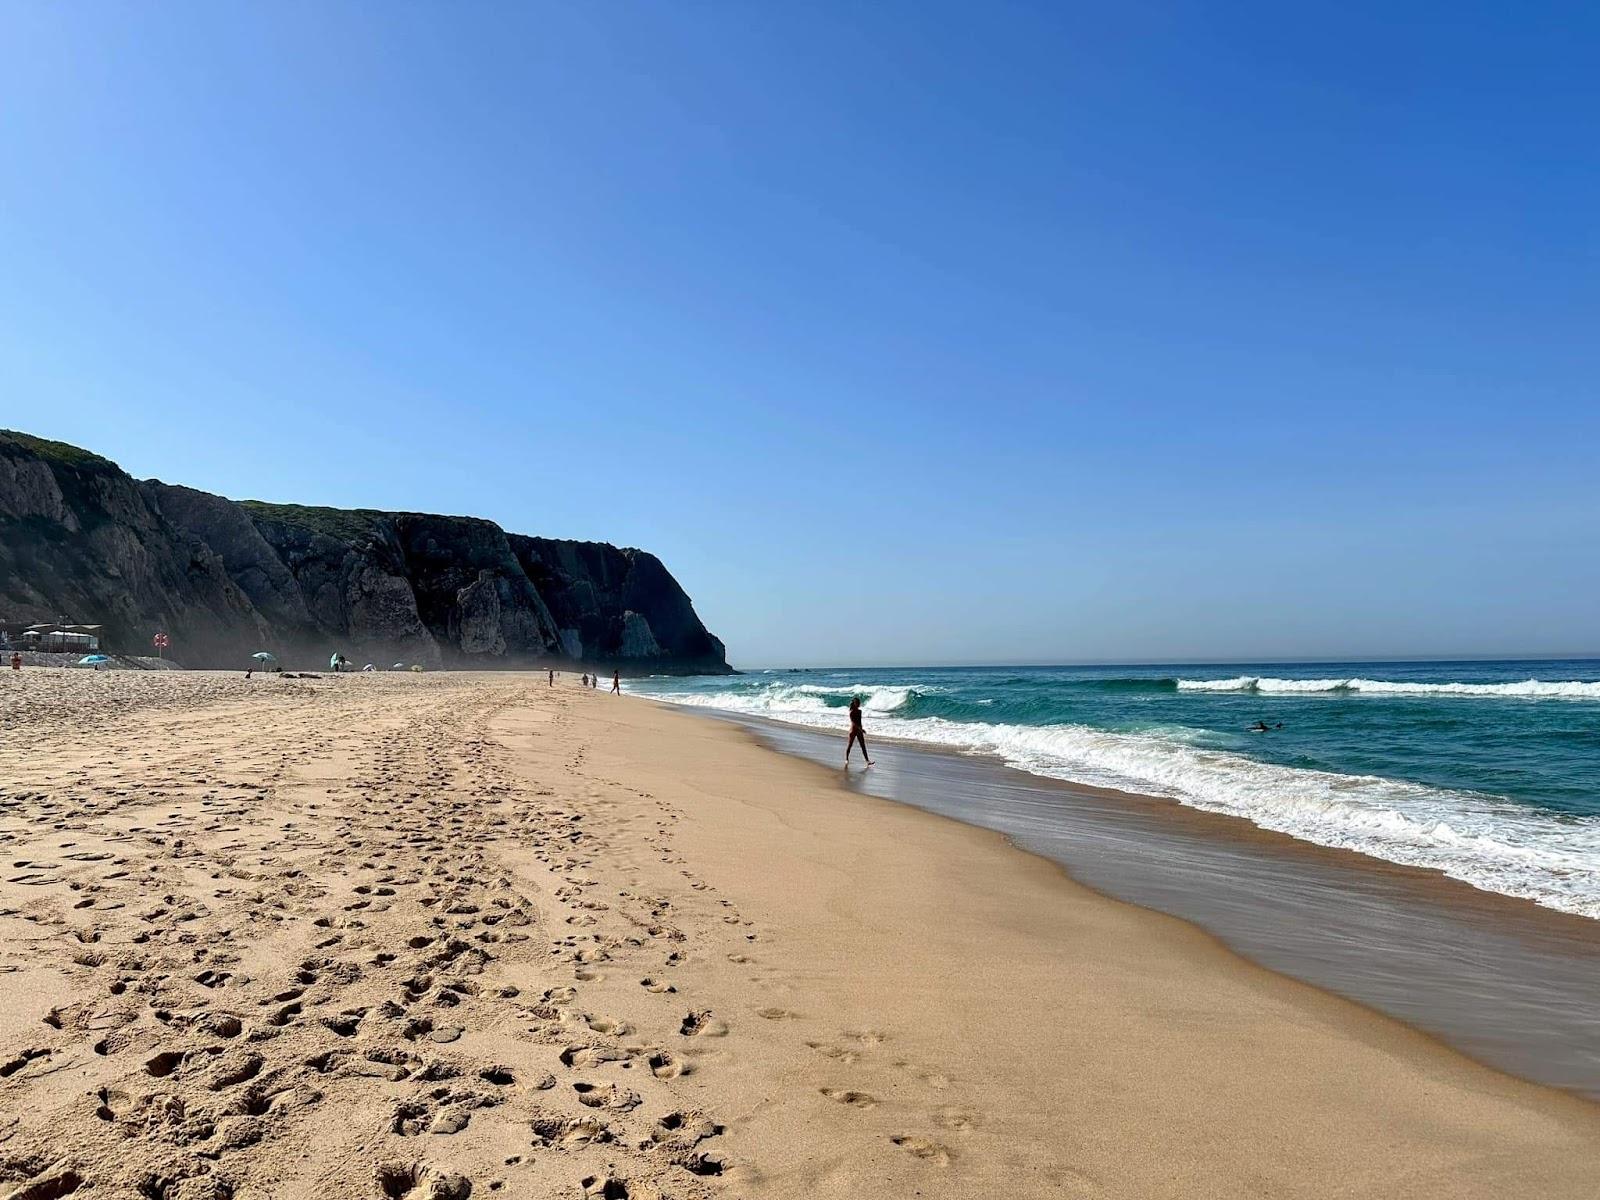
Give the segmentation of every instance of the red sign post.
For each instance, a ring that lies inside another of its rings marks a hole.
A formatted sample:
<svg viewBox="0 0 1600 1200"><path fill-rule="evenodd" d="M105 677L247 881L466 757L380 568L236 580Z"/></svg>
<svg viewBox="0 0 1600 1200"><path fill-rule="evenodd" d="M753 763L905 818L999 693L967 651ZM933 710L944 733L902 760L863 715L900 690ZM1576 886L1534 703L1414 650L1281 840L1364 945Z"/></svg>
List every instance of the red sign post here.
<svg viewBox="0 0 1600 1200"><path fill-rule="evenodd" d="M170 640L167 634L163 632L159 632L152 638L152 644L156 648L158 657L164 657L163 651L170 646Z"/></svg>

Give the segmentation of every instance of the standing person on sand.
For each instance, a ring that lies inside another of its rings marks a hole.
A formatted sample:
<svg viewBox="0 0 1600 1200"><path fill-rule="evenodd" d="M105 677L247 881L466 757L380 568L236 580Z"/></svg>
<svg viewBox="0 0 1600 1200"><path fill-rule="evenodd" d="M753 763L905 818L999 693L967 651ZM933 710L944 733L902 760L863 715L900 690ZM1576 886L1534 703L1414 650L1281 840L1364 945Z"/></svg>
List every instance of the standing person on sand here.
<svg viewBox="0 0 1600 1200"><path fill-rule="evenodd" d="M856 743L859 742L867 766L874 765L867 751L862 722L862 711L859 697L852 697L849 707L850 731L846 749L845 768L848 769L851 751Z"/></svg>
<svg viewBox="0 0 1600 1200"><path fill-rule="evenodd" d="M554 673L553 669L548 669L548 685L553 687L554 681Z"/></svg>
<svg viewBox="0 0 1600 1200"><path fill-rule="evenodd" d="M611 690L613 694L620 694L620 670L614 672Z"/></svg>
<svg viewBox="0 0 1600 1200"><path fill-rule="evenodd" d="M22 661L20 653L14 651L11 656L11 668L15 671L20 671L22 666Z"/></svg>

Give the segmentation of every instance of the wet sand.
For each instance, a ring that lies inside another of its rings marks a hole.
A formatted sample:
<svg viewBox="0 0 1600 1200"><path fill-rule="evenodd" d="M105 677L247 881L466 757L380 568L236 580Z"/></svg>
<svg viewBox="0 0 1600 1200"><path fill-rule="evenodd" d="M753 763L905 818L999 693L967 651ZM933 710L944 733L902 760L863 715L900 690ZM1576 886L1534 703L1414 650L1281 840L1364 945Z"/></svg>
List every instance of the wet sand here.
<svg viewBox="0 0 1600 1200"><path fill-rule="evenodd" d="M1324 848L1229 817L1146 796L1041 778L1006 766L997 760L876 738L876 769L849 773L848 786L1004 833L1017 844L1066 866L1073 878L1108 895L1192 921L1253 961L1345 996L1428 1032L1490 1066L1600 1100L1600 922L1478 889L1437 872L1390 863L1355 852ZM839 758L840 738L731 713L727 718L774 748L832 768Z"/></svg>
<svg viewBox="0 0 1600 1200"><path fill-rule="evenodd" d="M303 680L227 675L27 672L0 693L0 1196L423 1197L1092 1196L1589 1196L1600 1161L1600 1117L1594 1104L1486 1069L1396 1022L1249 964L1186 923L1098 895L996 834L838 786L838 774L773 752L723 724L526 675L381 675Z"/></svg>

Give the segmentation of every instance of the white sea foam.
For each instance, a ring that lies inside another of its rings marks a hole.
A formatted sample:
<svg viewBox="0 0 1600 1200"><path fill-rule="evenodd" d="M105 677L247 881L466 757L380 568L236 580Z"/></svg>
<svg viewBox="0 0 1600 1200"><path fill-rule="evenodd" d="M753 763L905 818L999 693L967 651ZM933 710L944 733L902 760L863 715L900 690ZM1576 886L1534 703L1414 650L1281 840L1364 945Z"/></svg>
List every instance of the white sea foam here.
<svg viewBox="0 0 1600 1200"><path fill-rule="evenodd" d="M1075 724L1033 726L894 716L911 688L863 685L853 688L780 687L711 693L658 693L652 697L674 703L754 715L818 729L844 730L846 711L822 703L822 694L861 693L879 717L873 733L999 757L1010 765L1043 776L1169 798L1193 807L1245 818L1260 826L1325 846L1350 849L1401 864L1430 868L1488 891L1529 899L1550 907L1600 918L1600 817L1559 817L1494 796L1442 789L1373 776L1349 775L1265 763L1210 744L1215 734L1179 726L1140 733L1113 732ZM1338 681L1280 681L1293 684L1325 684ZM1239 681L1205 681L1212 686Z"/></svg>
<svg viewBox="0 0 1600 1200"><path fill-rule="evenodd" d="M1319 679L1293 679L1247 676L1215 680L1179 679L1176 685L1180 691L1213 692L1250 692L1271 694L1336 693L1394 696L1537 698L1600 700L1600 682L1527 680L1501 683L1446 682L1442 683L1391 681L1359 678Z"/></svg>
<svg viewBox="0 0 1600 1200"><path fill-rule="evenodd" d="M843 721L846 708L842 705L829 705L824 698L860 696L865 710L879 714L888 714L905 707L914 694L929 694L943 690L938 688L864 684L851 687L834 687L808 684L796 685L766 685L760 690L735 691L706 694L658 694L659 698L670 699L676 703L770 716L782 719L808 715L835 714Z"/></svg>

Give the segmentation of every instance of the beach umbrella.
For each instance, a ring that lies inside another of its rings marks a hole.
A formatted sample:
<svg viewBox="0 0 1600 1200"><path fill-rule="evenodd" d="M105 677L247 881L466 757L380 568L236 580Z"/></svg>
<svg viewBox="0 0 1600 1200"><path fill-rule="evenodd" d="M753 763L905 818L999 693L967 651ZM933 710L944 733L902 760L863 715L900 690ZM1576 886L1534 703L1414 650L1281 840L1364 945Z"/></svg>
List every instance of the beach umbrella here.
<svg viewBox="0 0 1600 1200"><path fill-rule="evenodd" d="M402 662L395 662L391 669L396 670L404 670L406 665Z"/></svg>
<svg viewBox="0 0 1600 1200"><path fill-rule="evenodd" d="M278 660L273 653L263 651L255 653L251 656L254 660L262 662L274 662Z"/></svg>
<svg viewBox="0 0 1600 1200"><path fill-rule="evenodd" d="M92 654L79 659L79 665L93 665L111 661L109 656L101 654Z"/></svg>

